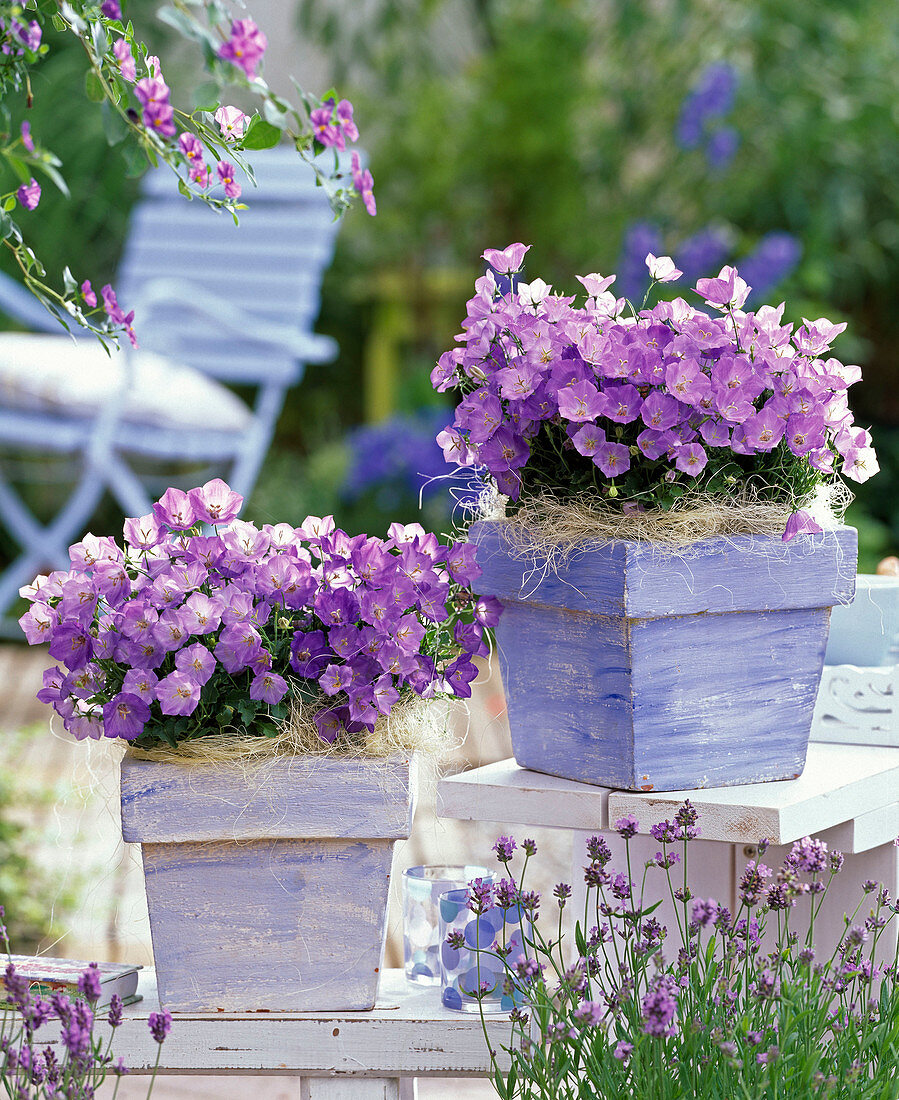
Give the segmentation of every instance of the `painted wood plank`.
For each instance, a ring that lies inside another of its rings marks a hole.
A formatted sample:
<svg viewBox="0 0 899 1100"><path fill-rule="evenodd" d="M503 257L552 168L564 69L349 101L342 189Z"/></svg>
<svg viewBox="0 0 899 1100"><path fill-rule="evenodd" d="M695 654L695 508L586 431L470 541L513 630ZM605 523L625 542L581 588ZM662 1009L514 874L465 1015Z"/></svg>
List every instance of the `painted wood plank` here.
<svg viewBox="0 0 899 1100"><path fill-rule="evenodd" d="M785 844L853 818L856 814L895 802L899 773L899 750L879 747L818 744L810 746L806 768L801 777L791 781L719 788L638 794L620 791L609 794L608 811L611 821L632 812L641 823L641 832L648 832L652 825L671 817L683 800L689 798L700 813L703 838L753 844L764 836L776 844Z"/></svg>
<svg viewBox="0 0 899 1100"><path fill-rule="evenodd" d="M524 767L578 781L637 790L698 788L793 778L802 772L827 635L827 611L816 609L752 614L691 615L642 620L615 620L513 602L506 607L496 631L515 757ZM752 720L754 739L746 738L747 721Z"/></svg>
<svg viewBox="0 0 899 1100"><path fill-rule="evenodd" d="M862 853L883 845L892 844L899 835L899 803L892 803L856 816L849 824L852 831L851 839L843 850L854 853Z"/></svg>
<svg viewBox="0 0 899 1100"><path fill-rule="evenodd" d="M477 582L479 592L498 596L502 601L524 601L596 614L642 618L676 614L828 607L850 601L854 592L858 536L853 528L842 528L813 537L798 537L786 543L776 537L751 535L699 540L682 555L663 553L652 545L624 540L577 550L554 569L524 554L512 556L501 524L482 522L472 525L469 537L479 545L478 561L484 572Z"/></svg>
<svg viewBox="0 0 899 1100"><path fill-rule="evenodd" d="M124 757L121 768L122 826L124 840L155 843L221 839L238 841L267 838L408 838L414 810L410 758L397 756L382 761L308 757L278 758L256 767L161 764Z"/></svg>
<svg viewBox="0 0 899 1100"><path fill-rule="evenodd" d="M765 835L774 843L786 843L894 804L899 783L899 749L812 743L809 748L806 770L799 779L781 782L680 792L648 793L614 791L531 772L509 759L443 779L438 786L438 815L447 817L598 830L627 813L634 813L646 833L653 824L670 817L687 796L703 813L703 838L751 845Z"/></svg>
<svg viewBox="0 0 899 1100"><path fill-rule="evenodd" d="M606 788L591 786L528 770L518 765L512 758L440 779L438 784L436 806L438 816L455 819L523 824L537 824L562 828L601 829L608 823L606 808L609 792Z"/></svg>
<svg viewBox="0 0 899 1100"><path fill-rule="evenodd" d="M789 542L758 535L700 541L681 553L661 555L652 545L622 541L580 550L555 569L541 568L510 550L504 526L478 523L472 529L480 547L480 591L497 595L505 607L496 631L515 759L525 767L574 780L639 791L713 787L793 778L802 771L824 658L831 605L852 595L855 573L855 532L851 528ZM757 732L756 744L744 736L750 721Z"/></svg>
<svg viewBox="0 0 899 1100"><path fill-rule="evenodd" d="M479 1017L446 1009L440 1004L439 989L409 985L400 969L383 973L376 1007L368 1012L297 1014L269 1013L245 1014L176 1014L170 1035L162 1046L161 1073L248 1073L302 1076L402 1077L483 1076L489 1072L489 1056ZM125 1021L115 1034L115 1051L135 1073L148 1073L158 1050L147 1029L147 1016L159 1008L153 968L142 970L139 991L145 999L125 1009ZM508 1020L503 1015L487 1019L487 1032L503 1066L508 1065L500 1045L508 1040Z"/></svg>
<svg viewBox="0 0 899 1100"><path fill-rule="evenodd" d="M845 527L815 536L798 537L786 543L777 536L751 535L706 539L693 543L682 557L660 553L647 543L628 543L626 614L631 618L673 614L831 607L851 600L855 591L857 531Z"/></svg>

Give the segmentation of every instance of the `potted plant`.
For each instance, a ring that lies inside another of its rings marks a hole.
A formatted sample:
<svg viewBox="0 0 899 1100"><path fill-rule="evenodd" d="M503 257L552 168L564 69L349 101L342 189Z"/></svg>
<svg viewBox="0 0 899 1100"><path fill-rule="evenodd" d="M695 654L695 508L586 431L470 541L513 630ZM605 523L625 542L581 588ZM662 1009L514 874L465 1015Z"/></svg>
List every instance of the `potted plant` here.
<svg viewBox="0 0 899 1100"><path fill-rule="evenodd" d="M154 952L162 1003L171 1010L292 1010L372 1008L384 939L388 882L395 839L410 835L413 804L409 753L427 739L430 726L421 706L436 695L468 696L476 671L471 657L484 651L485 608L466 588L478 571L472 545L444 545L417 525L392 524L387 540L339 531L330 517L258 528L237 518L243 500L218 479L188 493L169 488L148 516L125 520L123 544L89 535L71 549L72 570L39 577L26 592L32 606L20 621L29 643L46 641L57 664L45 672L40 699L51 704L75 738L116 738L129 748L121 766L123 838L142 843Z"/></svg>
<svg viewBox="0 0 899 1100"><path fill-rule="evenodd" d="M615 276L579 275L587 300L556 294L543 281L515 282L527 248L520 243L483 256L512 285L501 293L491 271L477 282L458 347L442 355L431 379L437 390L459 392L454 424L438 437L450 462L484 468L498 492L470 533L480 548L480 591L495 594L506 610L497 635L516 759L523 766L577 780L630 789L677 789L783 779L802 772L826 641L830 607L853 597L856 555L856 533L832 519L826 532L808 510L840 484L839 473L862 481L877 469L869 433L853 424L845 393L861 372L834 359L829 346L844 327L821 319L794 327L782 322L783 306L742 310L750 289L732 267L696 284L706 310L678 298L637 309L608 290ZM646 256L654 287L680 277L670 258Z"/></svg>

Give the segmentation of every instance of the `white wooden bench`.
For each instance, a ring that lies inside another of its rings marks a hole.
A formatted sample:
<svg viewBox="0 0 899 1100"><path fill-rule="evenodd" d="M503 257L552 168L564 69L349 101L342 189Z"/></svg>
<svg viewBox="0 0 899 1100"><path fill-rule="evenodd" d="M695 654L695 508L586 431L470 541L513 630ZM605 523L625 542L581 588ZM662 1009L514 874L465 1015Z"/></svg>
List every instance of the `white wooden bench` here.
<svg viewBox="0 0 899 1100"><path fill-rule="evenodd" d="M371 1012L211 1014L176 1014L170 1034L162 1046L160 1075L227 1074L300 1077L301 1100L408 1100L415 1095L414 1077L483 1077L489 1073L489 1058L479 1015L443 1009L438 988L414 987L407 983L402 970L388 970L383 973L377 1005ZM124 1022L115 1034L114 1055L123 1059L133 1074L150 1073L158 1050L147 1029L148 1014L159 1009L153 970L141 971L139 988L144 1000L126 1008ZM507 1016L488 1019L488 1033L497 1052L510 1035Z"/></svg>
<svg viewBox="0 0 899 1100"><path fill-rule="evenodd" d="M624 870L624 842L614 833L614 822L631 813L639 822L640 834L631 841L632 865L639 868L659 850L659 844L647 834L653 825L672 817L687 797L699 812L702 838L690 844L690 882L695 896L712 897L735 912L739 909L739 880L748 859L758 859L776 869L794 841L815 835L846 855L844 869L834 881L815 927L815 939L821 948L834 945L845 928L843 913L853 913L864 880L872 879L887 887L894 898L899 897L899 850L893 842L899 833L899 747L811 742L805 772L796 780L678 792L627 792L574 782L522 769L511 759L442 779L437 790L437 814L442 817L497 822L504 832L514 831L514 822L573 830L572 885L583 890L584 840L592 833L605 832L616 870ZM669 900L659 911L661 923L676 927ZM892 956L896 931L880 940L885 955ZM648 902L661 897L664 881L661 876L647 886L654 891ZM765 837L771 844L762 858L756 846ZM799 928L800 908L790 926ZM863 919L869 907L863 905L859 919ZM574 912L580 911L575 893Z"/></svg>

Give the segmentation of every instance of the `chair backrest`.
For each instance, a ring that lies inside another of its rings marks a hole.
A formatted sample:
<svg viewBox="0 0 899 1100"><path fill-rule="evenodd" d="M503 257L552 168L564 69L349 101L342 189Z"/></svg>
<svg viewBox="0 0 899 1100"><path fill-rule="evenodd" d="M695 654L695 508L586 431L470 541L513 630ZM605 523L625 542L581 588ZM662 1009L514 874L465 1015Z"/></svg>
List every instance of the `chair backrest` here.
<svg viewBox="0 0 899 1100"><path fill-rule="evenodd" d="M322 275L332 259L338 227L323 190L315 185L315 175L292 148L281 147L252 154L257 187L239 174L248 208L241 213L239 228L229 215L212 213L201 201L187 201L178 192L170 170L164 166L146 175L142 199L134 210L117 281L118 298L125 308L139 308L142 289L159 279L182 279L260 319L294 327L299 332L310 333L319 310ZM162 352L215 377L234 382L256 382L288 373L290 358L285 354L279 359L270 346L239 338L208 320L199 321L196 313L175 305L154 309L152 326L140 326L141 346Z"/></svg>

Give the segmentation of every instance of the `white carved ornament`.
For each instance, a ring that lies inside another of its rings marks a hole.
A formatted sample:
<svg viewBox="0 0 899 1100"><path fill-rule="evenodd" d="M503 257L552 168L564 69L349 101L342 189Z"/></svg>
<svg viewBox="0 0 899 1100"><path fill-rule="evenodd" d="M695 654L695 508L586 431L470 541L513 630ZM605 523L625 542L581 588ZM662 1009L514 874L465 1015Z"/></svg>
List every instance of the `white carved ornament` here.
<svg viewBox="0 0 899 1100"><path fill-rule="evenodd" d="M821 741L890 746L899 746L899 665L888 667L861 667L850 665L825 666L815 708L811 736L812 741Z"/></svg>

